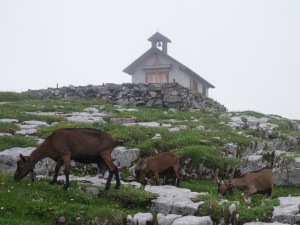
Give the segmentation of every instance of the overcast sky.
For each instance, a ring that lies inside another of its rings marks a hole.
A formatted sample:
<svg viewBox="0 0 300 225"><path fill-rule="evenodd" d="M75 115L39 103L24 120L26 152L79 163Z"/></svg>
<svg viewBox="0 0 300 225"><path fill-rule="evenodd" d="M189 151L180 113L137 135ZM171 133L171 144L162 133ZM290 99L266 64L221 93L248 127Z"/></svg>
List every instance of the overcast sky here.
<svg viewBox="0 0 300 225"><path fill-rule="evenodd" d="M300 1L294 0L154 0L116 0L106 1L94 0L82 1L76 0L52 1L36 0L0 0L0 91L25 91L29 89L42 89L59 86L113 83L122 83L131 82L131 76L121 71L151 47L151 43L146 40L158 30L172 41L168 48L169 55L190 68L216 87L210 90L209 96L224 105L231 111L251 110L267 114L274 114L293 119L300 119Z"/></svg>

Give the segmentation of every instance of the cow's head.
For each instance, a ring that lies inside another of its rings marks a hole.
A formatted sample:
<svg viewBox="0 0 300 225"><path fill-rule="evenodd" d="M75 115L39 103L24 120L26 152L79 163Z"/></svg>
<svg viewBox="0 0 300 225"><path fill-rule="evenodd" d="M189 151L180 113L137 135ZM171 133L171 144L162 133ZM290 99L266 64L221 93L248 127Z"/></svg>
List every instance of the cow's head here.
<svg viewBox="0 0 300 225"><path fill-rule="evenodd" d="M30 156L23 156L21 153L20 156L20 160L18 160L17 164L17 168L15 173L14 176L14 180L17 181L21 180L24 177L30 172L31 172L31 176L33 180L33 176L34 172L33 170L33 166L29 157Z"/></svg>
<svg viewBox="0 0 300 225"><path fill-rule="evenodd" d="M220 195L224 196L227 192L228 191L231 196L233 194L232 189L231 179L233 178L234 170L229 180L222 180L219 176L219 168L217 168L215 172L215 181L217 185L217 190Z"/></svg>

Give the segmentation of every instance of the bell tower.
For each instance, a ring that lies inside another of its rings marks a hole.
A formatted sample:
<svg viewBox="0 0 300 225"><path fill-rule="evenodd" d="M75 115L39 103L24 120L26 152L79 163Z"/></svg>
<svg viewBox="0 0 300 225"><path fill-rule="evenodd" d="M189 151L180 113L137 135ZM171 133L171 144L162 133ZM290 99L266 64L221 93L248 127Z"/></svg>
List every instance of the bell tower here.
<svg viewBox="0 0 300 225"><path fill-rule="evenodd" d="M153 47L160 49L163 53L167 54L167 48L168 43L171 43L171 40L166 37L158 32L157 32L149 38L148 37L148 42L149 40L152 44L152 48Z"/></svg>

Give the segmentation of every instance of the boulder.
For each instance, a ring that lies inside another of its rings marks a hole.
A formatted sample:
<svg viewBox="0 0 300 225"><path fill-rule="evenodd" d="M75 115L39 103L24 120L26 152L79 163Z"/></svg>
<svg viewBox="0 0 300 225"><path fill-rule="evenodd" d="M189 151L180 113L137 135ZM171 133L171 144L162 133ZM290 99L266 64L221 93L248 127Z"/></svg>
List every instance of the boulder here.
<svg viewBox="0 0 300 225"><path fill-rule="evenodd" d="M199 217L195 216L186 216L179 218L173 221L172 225L213 225L213 223L210 217L208 216Z"/></svg>
<svg viewBox="0 0 300 225"><path fill-rule="evenodd" d="M195 203L190 199L195 198L202 193L192 192L188 189L185 189L172 186L154 186L146 185L145 190L146 191L157 194L159 197L155 200L152 201L151 210L155 212L161 213L165 215L170 214L193 215L198 211L198 207L205 202L200 201Z"/></svg>
<svg viewBox="0 0 300 225"><path fill-rule="evenodd" d="M274 208L272 219L272 221L276 221L284 223L293 224L299 224L300 222L300 215L299 211L300 203L300 197L279 197L280 204Z"/></svg>
<svg viewBox="0 0 300 225"><path fill-rule="evenodd" d="M153 224L153 215L150 213L138 213L136 214L135 214L133 218L134 224L135 225L148 225Z"/></svg>
<svg viewBox="0 0 300 225"><path fill-rule="evenodd" d="M126 167L128 168L132 166L134 161L137 160L140 154L140 150L135 148L136 149L130 149L126 150L125 147L120 146L122 147L117 147L113 150L111 155L115 165L121 168Z"/></svg>
<svg viewBox="0 0 300 225"><path fill-rule="evenodd" d="M157 216L158 225L172 225L174 221L175 220L182 217L182 215L171 214L165 215L161 213L158 213Z"/></svg>
<svg viewBox="0 0 300 225"><path fill-rule="evenodd" d="M276 185L287 186L299 186L300 182L300 175L299 177L300 171L300 158L294 158L296 159L292 162L282 161L277 167L273 169L275 177L275 181Z"/></svg>

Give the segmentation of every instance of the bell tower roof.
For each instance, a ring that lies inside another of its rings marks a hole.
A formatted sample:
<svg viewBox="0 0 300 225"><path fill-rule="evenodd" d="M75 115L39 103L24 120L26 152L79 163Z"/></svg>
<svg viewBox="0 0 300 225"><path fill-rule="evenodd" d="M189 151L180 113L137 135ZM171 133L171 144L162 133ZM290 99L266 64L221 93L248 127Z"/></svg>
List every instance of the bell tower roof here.
<svg viewBox="0 0 300 225"><path fill-rule="evenodd" d="M148 42L149 40L152 44L152 47L156 47L157 48L162 47L161 49L163 53L167 54L167 44L172 42L171 41L171 40L166 37L158 32L157 32L149 38L148 37Z"/></svg>

